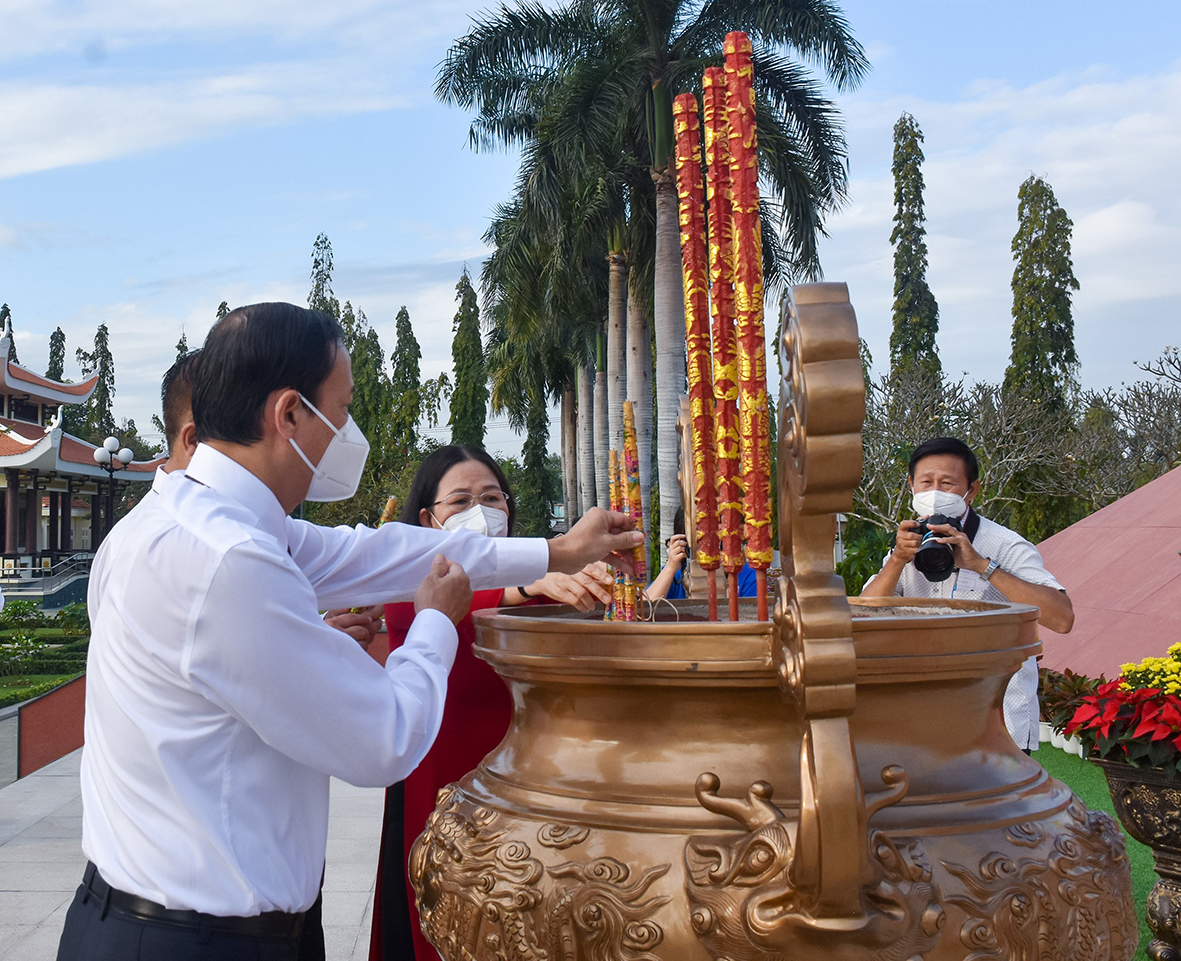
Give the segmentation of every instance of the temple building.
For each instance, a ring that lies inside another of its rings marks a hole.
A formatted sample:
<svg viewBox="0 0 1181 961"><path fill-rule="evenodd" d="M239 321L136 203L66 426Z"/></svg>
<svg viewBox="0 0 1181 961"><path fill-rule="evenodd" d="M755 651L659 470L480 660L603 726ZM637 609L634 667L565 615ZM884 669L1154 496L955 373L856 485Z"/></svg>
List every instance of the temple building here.
<svg viewBox="0 0 1181 961"><path fill-rule="evenodd" d="M76 385L51 380L10 361L12 334L10 326L0 334L0 461L0 536L4 537L0 583L6 596L32 596L52 607L78 598L84 590L90 559L113 522L108 509L110 489L113 482L116 504L129 484L149 483L163 458L148 462L134 461L112 478L94 461L95 446L62 430L63 408L88 401L98 383L97 374Z"/></svg>

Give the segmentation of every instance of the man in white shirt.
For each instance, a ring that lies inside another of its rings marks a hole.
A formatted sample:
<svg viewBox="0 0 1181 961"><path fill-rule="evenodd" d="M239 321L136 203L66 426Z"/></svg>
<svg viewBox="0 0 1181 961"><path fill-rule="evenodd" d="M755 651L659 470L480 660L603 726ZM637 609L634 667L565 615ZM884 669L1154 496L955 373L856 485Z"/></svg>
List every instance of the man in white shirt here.
<svg viewBox="0 0 1181 961"><path fill-rule="evenodd" d="M377 530L288 525L286 516L300 501L352 496L368 449L348 413L353 378L338 324L326 315L280 303L234 310L212 329L197 365L193 404L198 447L184 478L169 482L112 530L95 560L88 597L92 622L82 775L83 849L91 863L67 916L58 958L295 958L302 915L316 898L325 852L329 776L360 785L383 786L403 778L426 753L438 729L456 643L454 624L468 609L471 583L489 587L531 582L549 569L575 572L589 562L628 550L642 540L622 515L595 510L559 540L500 539L392 525ZM383 667L319 618L320 609L413 597L419 613L404 644Z"/></svg>
<svg viewBox="0 0 1181 961"><path fill-rule="evenodd" d="M943 437L927 441L913 451L907 470L915 514L922 519L938 513L958 521L962 531L948 524L929 524L937 542L952 547L954 567L943 580L931 580L915 567L914 559L922 543L918 520L901 521L893 550L888 554L879 573L866 583L861 596L940 597L1023 603L1039 607L1039 622L1059 633L1070 632L1074 619L1072 604L1064 589L1045 568L1036 547L1018 534L975 513L969 506L980 490L979 467L974 452L959 439ZM1031 656L1011 679L1004 700L1005 725L1018 746L1028 753L1038 744L1037 661Z"/></svg>

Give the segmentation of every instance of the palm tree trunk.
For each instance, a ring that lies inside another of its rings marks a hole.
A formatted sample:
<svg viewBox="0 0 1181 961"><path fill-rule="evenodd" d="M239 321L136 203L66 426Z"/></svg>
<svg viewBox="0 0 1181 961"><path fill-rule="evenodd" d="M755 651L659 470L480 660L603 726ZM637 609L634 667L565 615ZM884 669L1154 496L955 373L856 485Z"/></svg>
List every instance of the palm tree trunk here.
<svg viewBox="0 0 1181 961"><path fill-rule="evenodd" d="M634 403L644 526L646 535L651 533L652 419L653 413L651 332L646 312L635 292L635 271L633 267L633 278L628 288L627 327L627 397Z"/></svg>
<svg viewBox="0 0 1181 961"><path fill-rule="evenodd" d="M623 419L622 403L627 397L626 354L626 333L628 298L627 269L626 256L617 252L610 252L607 257L609 265L608 336L607 346L608 426L610 449L623 451Z"/></svg>
<svg viewBox="0 0 1181 961"><path fill-rule="evenodd" d="M590 369L583 365L578 367L578 406L577 410L578 428L579 514L584 514L596 505L596 482L594 428L594 378Z"/></svg>
<svg viewBox="0 0 1181 961"><path fill-rule="evenodd" d="M608 424L608 380L605 365L605 351L604 338L601 333L598 340L594 414L596 498L597 506L607 509L610 504L608 480L608 455L609 447Z"/></svg>
<svg viewBox="0 0 1181 961"><path fill-rule="evenodd" d="M686 337L684 317L678 202L674 173L666 170L652 173L656 194L656 217L654 319L656 354L656 413L657 459L660 512L661 563L667 561L667 547L663 543L672 532L675 513L681 505L680 488L677 479L679 448L676 424L680 408L680 397L686 392Z"/></svg>
<svg viewBox="0 0 1181 961"><path fill-rule="evenodd" d="M562 475L565 515L565 527L568 532L573 524L578 511L577 484L577 447L576 443L577 417L574 385L569 384L562 391L561 404Z"/></svg>

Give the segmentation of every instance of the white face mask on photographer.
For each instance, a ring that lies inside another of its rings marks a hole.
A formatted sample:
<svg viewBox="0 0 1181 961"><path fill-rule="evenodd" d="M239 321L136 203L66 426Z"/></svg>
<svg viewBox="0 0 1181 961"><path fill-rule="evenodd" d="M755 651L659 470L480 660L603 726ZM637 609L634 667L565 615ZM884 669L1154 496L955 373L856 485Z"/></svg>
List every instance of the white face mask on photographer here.
<svg viewBox="0 0 1181 961"><path fill-rule="evenodd" d="M332 430L334 435L321 457L318 466L313 464L292 437L288 440L304 462L314 474L305 499L314 502L331 502L345 500L353 496L358 488L368 456L370 445L350 414L344 426L338 429L313 404L300 394L301 401Z"/></svg>
<svg viewBox="0 0 1181 961"><path fill-rule="evenodd" d="M956 519L961 518L968 508L967 503L961 495L951 492L939 490L928 490L920 492L914 492L912 500L912 508L917 517L928 517L934 514L939 514Z"/></svg>
<svg viewBox="0 0 1181 961"><path fill-rule="evenodd" d="M506 536L508 529L508 515L502 510L476 503L466 510L448 517L441 525L444 531L454 531L466 528L491 537Z"/></svg>

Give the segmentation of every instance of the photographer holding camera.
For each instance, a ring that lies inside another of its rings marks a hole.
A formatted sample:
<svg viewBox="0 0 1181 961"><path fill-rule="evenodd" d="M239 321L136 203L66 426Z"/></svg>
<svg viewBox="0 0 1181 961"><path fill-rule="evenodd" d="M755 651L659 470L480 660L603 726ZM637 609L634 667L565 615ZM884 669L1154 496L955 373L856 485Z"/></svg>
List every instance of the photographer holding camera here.
<svg viewBox="0 0 1181 961"><path fill-rule="evenodd" d="M981 488L977 458L967 445L955 438L942 437L929 440L913 450L907 472L917 520L903 520L899 526L893 550L887 556L880 571L865 585L861 596L951 598L1021 603L1039 607L1039 623L1058 633L1069 633L1075 620L1072 604L1064 589L1045 568L1036 547L1016 533L975 513L969 505ZM1006 725L1016 744L1027 752L1038 745L1037 660L1031 656L1011 679L1003 701Z"/></svg>

